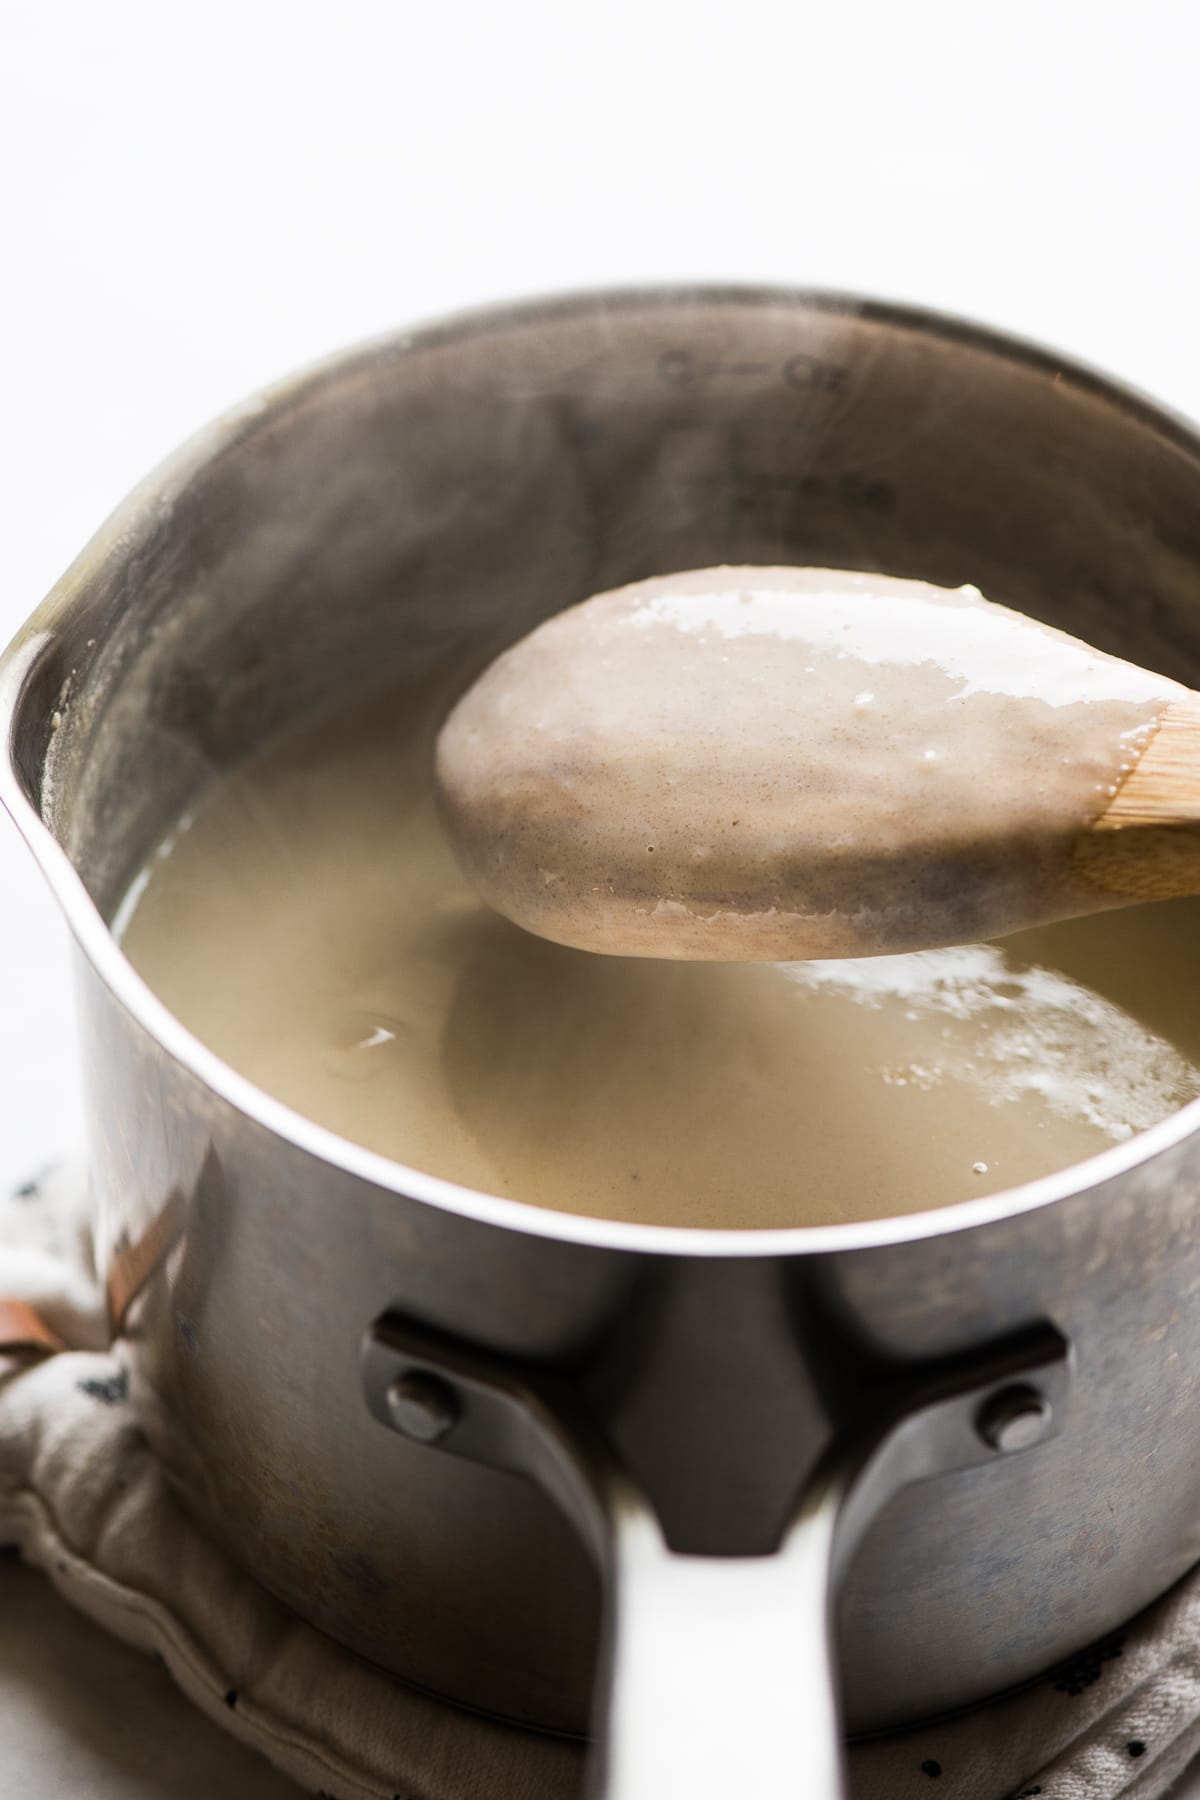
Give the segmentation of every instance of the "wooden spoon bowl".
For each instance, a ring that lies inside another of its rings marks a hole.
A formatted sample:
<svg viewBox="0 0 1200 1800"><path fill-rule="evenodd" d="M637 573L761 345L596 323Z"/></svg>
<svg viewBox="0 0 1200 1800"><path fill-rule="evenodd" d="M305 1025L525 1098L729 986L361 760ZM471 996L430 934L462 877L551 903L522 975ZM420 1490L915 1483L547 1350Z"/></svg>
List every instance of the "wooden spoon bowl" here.
<svg viewBox="0 0 1200 1800"><path fill-rule="evenodd" d="M965 590L843 571L751 568L687 571L601 595L552 618L496 660L458 704L439 737L436 780L444 819L465 872L490 906L537 934L590 951L709 960L780 960L869 955L968 942L1121 904L1200 891L1200 695Z"/></svg>

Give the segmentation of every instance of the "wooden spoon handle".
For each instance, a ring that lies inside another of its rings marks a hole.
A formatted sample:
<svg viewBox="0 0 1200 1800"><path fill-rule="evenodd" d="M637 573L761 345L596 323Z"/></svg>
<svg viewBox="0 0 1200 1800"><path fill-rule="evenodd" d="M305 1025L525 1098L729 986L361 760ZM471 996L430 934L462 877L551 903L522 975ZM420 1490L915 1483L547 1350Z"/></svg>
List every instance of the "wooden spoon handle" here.
<svg viewBox="0 0 1200 1800"><path fill-rule="evenodd" d="M1156 900L1200 893L1200 693L1192 693L1168 705L1152 739L1108 806L1077 845L1076 866L1085 879L1108 894L1132 900Z"/></svg>

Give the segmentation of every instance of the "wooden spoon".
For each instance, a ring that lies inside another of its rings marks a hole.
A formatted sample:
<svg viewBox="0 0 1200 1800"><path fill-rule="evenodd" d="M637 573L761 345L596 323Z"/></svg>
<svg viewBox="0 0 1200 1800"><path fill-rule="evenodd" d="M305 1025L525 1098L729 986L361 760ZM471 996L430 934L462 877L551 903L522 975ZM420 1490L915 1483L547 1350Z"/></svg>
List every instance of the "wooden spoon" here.
<svg viewBox="0 0 1200 1800"><path fill-rule="evenodd" d="M439 736L436 776L442 814L464 870L487 903L531 932L580 948L616 954L712 960L779 960L869 955L966 942L1113 906L1200 891L1200 694L982 598L975 589L946 590L888 577L819 570L724 568L663 577L591 599L554 617L496 660L460 701Z"/></svg>

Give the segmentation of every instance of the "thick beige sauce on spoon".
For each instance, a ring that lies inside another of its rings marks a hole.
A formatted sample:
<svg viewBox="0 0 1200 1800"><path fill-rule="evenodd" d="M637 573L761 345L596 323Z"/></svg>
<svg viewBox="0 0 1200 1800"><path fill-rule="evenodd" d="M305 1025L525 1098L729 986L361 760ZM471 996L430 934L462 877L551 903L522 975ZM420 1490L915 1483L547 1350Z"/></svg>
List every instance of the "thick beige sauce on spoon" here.
<svg viewBox="0 0 1200 1800"><path fill-rule="evenodd" d="M505 916L554 941L608 954L731 960L858 956L969 942L1109 904L1074 866L1074 843L1107 806L1170 702L1188 690L965 590L840 570L740 567L672 574L596 597L556 615L495 661L455 709L443 732L437 762L444 816L465 871L481 896Z"/></svg>
<svg viewBox="0 0 1200 1800"><path fill-rule="evenodd" d="M868 960L779 964L668 962L590 956L529 935L485 908L459 871L431 802L432 744L446 704L400 694L271 749L213 791L136 882L116 924L129 957L165 1002L201 1039L259 1086L334 1131L407 1164L474 1187L565 1211L658 1223L733 1228L829 1223L923 1210L1014 1184L1084 1159L1156 1121L1200 1092L1200 902L1174 902L1032 931L1003 943Z"/></svg>

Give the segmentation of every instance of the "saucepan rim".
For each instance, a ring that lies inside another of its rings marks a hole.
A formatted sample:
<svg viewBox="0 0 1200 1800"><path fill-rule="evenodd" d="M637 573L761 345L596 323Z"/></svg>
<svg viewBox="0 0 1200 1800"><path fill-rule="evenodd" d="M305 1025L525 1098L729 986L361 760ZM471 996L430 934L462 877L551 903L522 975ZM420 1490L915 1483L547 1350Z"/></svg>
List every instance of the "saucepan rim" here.
<svg viewBox="0 0 1200 1800"><path fill-rule="evenodd" d="M1200 435L1187 419L1119 381L1044 346L934 309L818 288L705 283L578 290L473 308L352 345L257 392L200 429L144 479L119 505L0 656L0 718L5 724L5 754L0 760L0 798L28 845L84 956L121 1006L157 1045L225 1103L300 1151L362 1182L492 1226L604 1250L701 1258L825 1254L885 1247L987 1226L1101 1187L1200 1133L1200 1097L1156 1124L1098 1155L1027 1183L931 1210L851 1223L759 1229L651 1225L565 1213L465 1187L375 1153L319 1125L259 1088L202 1043L158 998L129 962L74 866L26 793L14 753L23 693L34 668L49 651L96 570L137 543L164 502L269 416L277 417L332 379L390 358L502 328L580 313L676 306L782 306L871 319L943 341L957 340L1003 359L1048 370L1200 458Z"/></svg>

